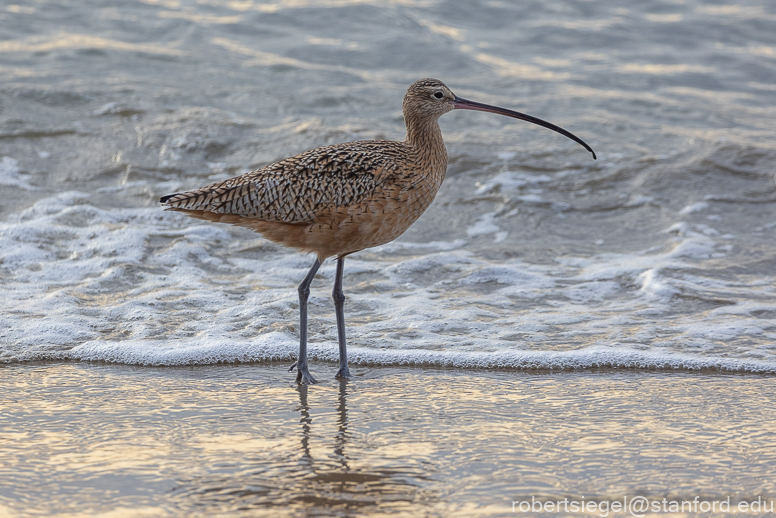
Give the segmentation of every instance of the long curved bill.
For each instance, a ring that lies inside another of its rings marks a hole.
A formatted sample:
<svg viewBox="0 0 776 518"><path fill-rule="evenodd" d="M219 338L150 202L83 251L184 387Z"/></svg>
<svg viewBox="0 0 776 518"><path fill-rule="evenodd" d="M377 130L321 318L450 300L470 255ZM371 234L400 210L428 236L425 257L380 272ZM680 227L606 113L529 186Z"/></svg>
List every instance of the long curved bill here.
<svg viewBox="0 0 776 518"><path fill-rule="evenodd" d="M573 140L581 145L591 153L594 159L597 159L596 155L592 148L581 139L572 133L558 126L538 118L525 114L507 109L467 100L456 96L453 101L454 109L464 109L494 113L530 122L552 130L561 134Z"/></svg>

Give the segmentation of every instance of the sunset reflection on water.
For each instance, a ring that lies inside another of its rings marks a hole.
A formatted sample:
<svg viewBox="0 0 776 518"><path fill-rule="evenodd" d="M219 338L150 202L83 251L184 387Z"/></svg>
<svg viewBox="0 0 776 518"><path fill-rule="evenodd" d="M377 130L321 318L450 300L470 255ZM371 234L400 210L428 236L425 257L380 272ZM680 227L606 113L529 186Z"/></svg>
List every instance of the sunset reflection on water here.
<svg viewBox="0 0 776 518"><path fill-rule="evenodd" d="M224 366L163 369L87 364L3 366L3 440L0 447L0 509L15 517L54 513L64 516L290 516L415 515L421 508L430 516L495 516L511 514L511 502L529 497L607 499L637 495L691 499L694 495L745 500L775 493L770 467L776 463L774 405L769 399L770 376L624 371L533 373L397 369L357 369L356 381L328 381L313 387L296 387L283 366Z"/></svg>

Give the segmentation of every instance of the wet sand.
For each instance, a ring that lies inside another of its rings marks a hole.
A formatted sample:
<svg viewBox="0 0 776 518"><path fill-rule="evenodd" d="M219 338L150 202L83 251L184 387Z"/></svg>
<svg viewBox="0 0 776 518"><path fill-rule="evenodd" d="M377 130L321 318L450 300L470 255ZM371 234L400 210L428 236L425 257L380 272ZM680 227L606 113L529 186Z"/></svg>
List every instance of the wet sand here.
<svg viewBox="0 0 776 518"><path fill-rule="evenodd" d="M639 496L654 499L751 501L776 497L773 467L776 463L776 405L772 398L774 376L697 372L618 370L549 372L444 370L354 367L355 381L335 382L333 363L312 365L320 385L297 387L285 365L236 365L155 368L76 362L71 363L13 364L0 367L2 433L0 440L0 516L148 516L513 516L513 501L581 499L598 502Z"/></svg>

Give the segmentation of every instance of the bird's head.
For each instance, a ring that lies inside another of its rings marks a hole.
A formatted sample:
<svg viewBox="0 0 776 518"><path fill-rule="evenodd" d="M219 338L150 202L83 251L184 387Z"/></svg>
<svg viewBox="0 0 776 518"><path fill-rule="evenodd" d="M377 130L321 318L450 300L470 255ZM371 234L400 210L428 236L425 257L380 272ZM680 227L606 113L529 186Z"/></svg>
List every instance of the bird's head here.
<svg viewBox="0 0 776 518"><path fill-rule="evenodd" d="M403 111L406 120L436 120L442 115L454 109L464 109L494 113L530 122L552 130L565 136L580 144L596 158L595 153L591 147L581 139L572 133L558 126L533 116L503 108L480 103L461 98L456 95L442 82L436 79L427 78L416 81L409 87L403 101Z"/></svg>
<svg viewBox="0 0 776 518"><path fill-rule="evenodd" d="M428 78L416 81L408 88L403 101L403 110L405 117L429 119L427 118L435 119L455 108L453 102L456 97L450 89L442 82L436 79Z"/></svg>

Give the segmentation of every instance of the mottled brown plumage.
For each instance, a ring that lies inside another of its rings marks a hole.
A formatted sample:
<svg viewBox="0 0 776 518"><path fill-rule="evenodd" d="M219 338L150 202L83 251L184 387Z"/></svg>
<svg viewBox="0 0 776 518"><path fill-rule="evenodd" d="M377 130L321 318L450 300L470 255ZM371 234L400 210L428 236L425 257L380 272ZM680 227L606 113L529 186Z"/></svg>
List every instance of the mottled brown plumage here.
<svg viewBox="0 0 776 518"><path fill-rule="evenodd" d="M402 142L379 140L354 142L322 147L285 159L244 175L198 189L162 198L169 207L203 219L240 225L256 230L272 241L307 252L315 252L321 262L331 256L341 256L389 242L402 234L429 206L440 186L446 170L447 156L437 118L451 107L434 103L423 111L414 108L413 98L427 88L435 88L454 97L440 81L425 80L411 86L404 104L409 137Z"/></svg>
<svg viewBox="0 0 776 518"><path fill-rule="evenodd" d="M160 199L169 209L183 212L193 217L251 228L270 240L317 256L316 261L299 289L301 322L297 381L304 383L315 383L308 370L306 354L306 309L310 283L321 263L328 257L338 257L334 296L337 313L340 353L339 377L350 377L346 359L343 306L344 298L341 288L343 261L345 255L392 241L404 233L432 202L445 176L447 155L438 121L440 116L456 108L494 112L536 123L568 136L593 152L582 140L561 128L527 115L462 99L456 96L442 82L435 79L423 79L409 86L402 105L408 133L404 141L371 140L332 145L305 152L234 178L191 191L165 196Z"/></svg>

